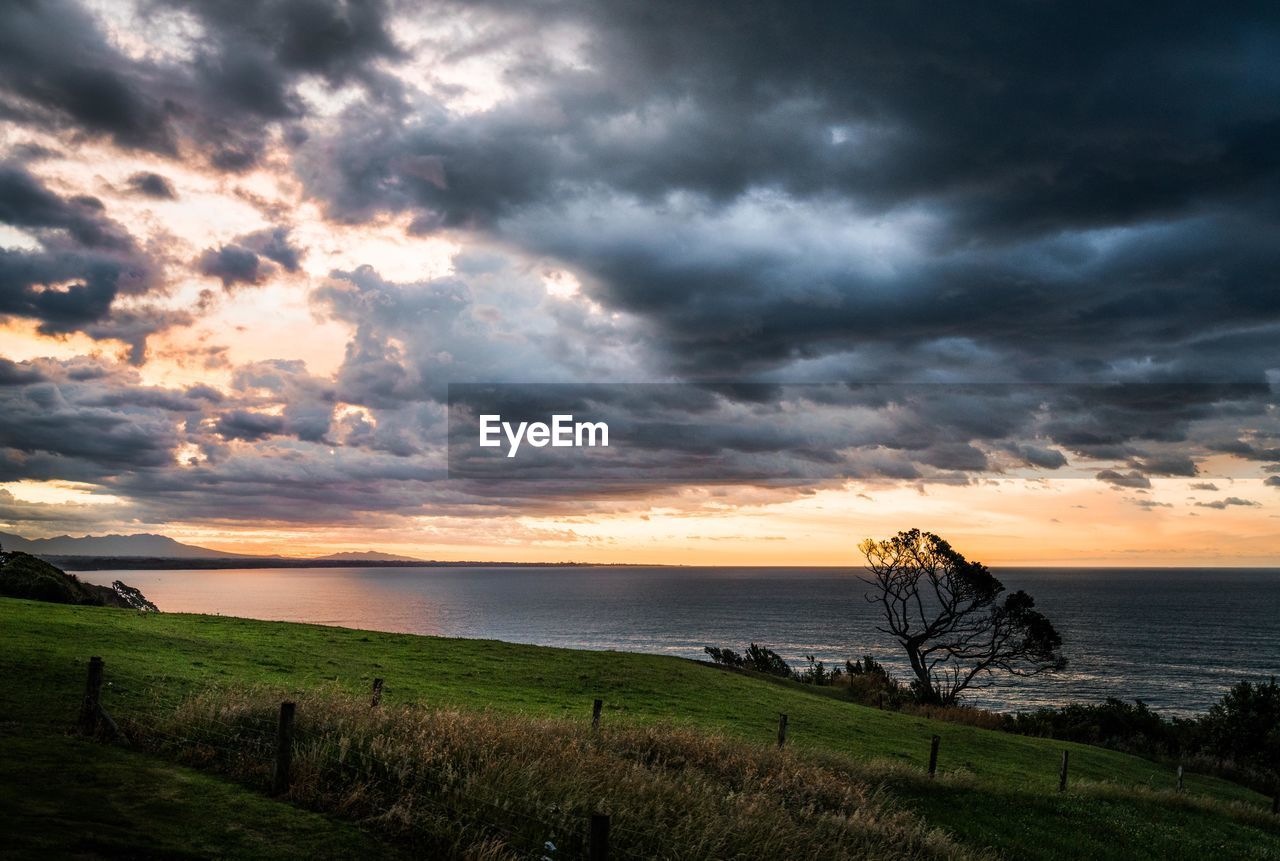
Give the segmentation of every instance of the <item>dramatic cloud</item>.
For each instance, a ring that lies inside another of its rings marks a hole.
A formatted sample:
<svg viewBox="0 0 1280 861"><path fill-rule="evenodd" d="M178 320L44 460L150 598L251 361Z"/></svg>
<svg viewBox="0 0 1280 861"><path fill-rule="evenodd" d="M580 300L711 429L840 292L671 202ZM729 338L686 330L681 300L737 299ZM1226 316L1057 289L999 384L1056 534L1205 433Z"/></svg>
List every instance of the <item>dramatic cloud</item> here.
<svg viewBox="0 0 1280 861"><path fill-rule="evenodd" d="M183 313L138 306L112 313L118 296L146 294L157 286L157 266L123 227L105 214L102 201L87 195L64 198L52 193L21 166L0 163L0 223L21 229L38 240L35 249L0 248L0 314L37 320L42 332L53 335L80 331L96 338L112 338L130 343L135 362L143 359L147 335L189 318Z"/></svg>
<svg viewBox="0 0 1280 861"><path fill-rule="evenodd" d="M1013 5L951 12L897 7L800 16L766 3L731 19L694 4L666 4L641 12L620 4L557 4L554 16L584 33L580 50L565 58L520 37L547 25L505 4L492 10L499 24L477 36L472 50L525 49L540 59L521 66L510 97L479 114L458 114L422 98L413 108L355 106L335 131L315 135L301 149L307 180L339 217L361 219L381 210L412 210L426 224L479 228L577 267L594 299L650 320L668 358L680 372L718 377L726 366L752 369L832 357L826 372L865 378L930 373L929 345L966 339L978 348L952 362L953 373L989 373L992 360L1040 379L1141 373L1148 377L1257 380L1276 360L1277 293L1267 288L1280 246L1274 199L1280 126L1272 110L1278 87L1263 45L1278 46L1276 22L1185 11L1153 23L1146 14L1111 16L1102 28L1088 4L1034 11ZM1053 45L1029 53L1012 46Z"/></svg>
<svg viewBox="0 0 1280 861"><path fill-rule="evenodd" d="M205 249L198 261L199 270L202 274L220 279L224 287L229 289L237 284L258 285L273 275L277 269L272 263L289 272L296 272L299 267L301 251L290 244L288 228L272 228L238 237L234 242L215 249Z"/></svg>
<svg viewBox="0 0 1280 861"><path fill-rule="evenodd" d="M93 135L107 135L119 146L176 156L177 149L170 123L172 108L161 95L154 66L129 61L111 46L92 17L70 0L44 0L40 2L6 3L0 10L0 103L10 119L49 129L71 128Z"/></svg>
<svg viewBox="0 0 1280 861"><path fill-rule="evenodd" d="M1142 489L1150 489L1152 485L1149 479L1139 472L1133 471L1122 473L1115 470L1107 469L1099 472L1096 477L1100 480L1118 487Z"/></svg>
<svg viewBox="0 0 1280 861"><path fill-rule="evenodd" d="M0 321L17 346L0 349L0 481L76 481L125 502L129 517L229 523L383 522L420 516L483 517L643 504L651 494L738 483L742 499L796 497L849 482L982 489L999 478L1077 484L1146 520L1187 513L1159 496L1165 486L1208 492L1240 479L1280 487L1280 288L1280 16L1267 7L1132 9L1080 4L947 7L914 3L801 10L773 0L735 9L671 2L434 3L429 13L397 3L311 0L85 3L39 0L0 7L0 118ZM546 396L609 417L626 448L567 470L532 459L504 480L448 477L450 384L524 384L503 408L532 417L546 406L532 384L567 386ZM1264 504L1233 496L1194 506L1247 509ZM12 520L49 513L11 499ZM716 489L707 509L735 505Z"/></svg>
<svg viewBox="0 0 1280 861"><path fill-rule="evenodd" d="M129 187L136 192L145 196L162 200L169 200L176 199L177 195L171 182L159 174L148 172L140 172L132 175L128 181Z"/></svg>

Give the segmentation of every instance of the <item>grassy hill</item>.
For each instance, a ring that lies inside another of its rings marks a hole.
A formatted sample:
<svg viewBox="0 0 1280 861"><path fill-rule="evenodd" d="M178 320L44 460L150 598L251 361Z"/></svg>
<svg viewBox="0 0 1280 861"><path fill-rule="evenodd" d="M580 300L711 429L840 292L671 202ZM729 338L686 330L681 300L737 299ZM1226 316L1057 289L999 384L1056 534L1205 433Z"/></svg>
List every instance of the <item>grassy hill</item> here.
<svg viewBox="0 0 1280 861"><path fill-rule="evenodd" d="M106 660L105 706L118 716L155 709L217 684L248 683L301 692L328 685L363 694L376 676L385 679L384 700L588 721L593 697L605 700L604 720L633 726L672 723L765 745L775 737L779 712L789 714L789 744L802 752L911 766L880 769L882 792L971 848L1014 858L1280 858L1280 824L1262 813L1269 800L1236 785L1210 777L1187 775L1185 796L1173 795L1175 776L1167 766L1103 749L1012 735L857 706L795 684L752 678L676 658L530 647L491 641L445 639L204 616L151 614L0 599L0 623L7 637L0 663L0 711L11 716L0 740L33 753L60 732L74 719L88 656L101 654ZM941 736L939 779L930 782L921 776L933 734ZM1067 793L1057 793L1057 770L1063 748L1071 750L1071 785Z"/></svg>
<svg viewBox="0 0 1280 861"><path fill-rule="evenodd" d="M0 596L57 603L155 610L154 606L139 592L118 581L110 587L86 583L39 558L20 551L0 552Z"/></svg>

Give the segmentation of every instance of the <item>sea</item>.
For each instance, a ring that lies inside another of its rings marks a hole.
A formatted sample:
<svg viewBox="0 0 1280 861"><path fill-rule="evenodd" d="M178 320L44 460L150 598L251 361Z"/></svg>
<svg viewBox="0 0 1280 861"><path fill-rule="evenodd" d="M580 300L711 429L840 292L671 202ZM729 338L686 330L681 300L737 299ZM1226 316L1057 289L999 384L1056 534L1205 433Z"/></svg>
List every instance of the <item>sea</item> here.
<svg viewBox="0 0 1280 861"><path fill-rule="evenodd" d="M870 653L905 680L908 670L890 637L878 631L877 607L867 601L868 587L858 570L837 568L426 566L405 568L377 567L76 572L83 580L105 584L118 579L138 588L164 611L314 623L381 631L486 639L580 649L615 650L704 659L707 645L743 649L752 642L771 648L798 667L811 655L831 667ZM1008 589L1025 589L1062 634L1067 670L1029 678L1003 679L970 695L969 703L1006 712L1114 697L1142 701L1166 714L1189 715L1206 710L1236 681L1280 675L1280 569L995 569Z"/></svg>

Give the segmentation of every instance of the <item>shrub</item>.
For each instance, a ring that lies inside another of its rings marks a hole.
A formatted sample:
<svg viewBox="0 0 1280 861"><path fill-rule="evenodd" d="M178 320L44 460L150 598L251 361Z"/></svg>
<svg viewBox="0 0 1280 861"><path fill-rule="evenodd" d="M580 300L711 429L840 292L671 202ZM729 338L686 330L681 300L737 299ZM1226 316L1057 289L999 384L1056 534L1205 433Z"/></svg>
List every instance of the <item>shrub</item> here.
<svg viewBox="0 0 1280 861"><path fill-rule="evenodd" d="M912 699L910 691L889 673L887 669L870 655L866 655L862 659L855 661L846 660L844 671L833 678L833 684L846 687L850 699L858 703L897 710Z"/></svg>
<svg viewBox="0 0 1280 861"><path fill-rule="evenodd" d="M797 676L786 661L772 650L752 642L742 655L728 648L712 647L704 647L704 652L709 655L713 662L718 665L738 669L745 669L785 678L796 678Z"/></svg>
<svg viewBox="0 0 1280 861"><path fill-rule="evenodd" d="M745 664L743 657L738 653L728 648L710 647L704 647L704 651L709 655L714 663L718 665L734 668L742 668Z"/></svg>
<svg viewBox="0 0 1280 861"><path fill-rule="evenodd" d="M1004 716L1001 728L1016 733L1056 738L1107 747L1153 758L1175 758L1202 771L1222 776L1263 792L1273 791L1280 772L1280 689L1274 678L1266 682L1241 681L1232 687L1205 715L1193 718L1166 718L1139 700L1131 704L1113 697L1100 704L1073 704Z"/></svg>
<svg viewBox="0 0 1280 861"><path fill-rule="evenodd" d="M1182 748L1174 724L1139 700L1131 704L1116 698L1109 698L1102 704L1073 704L1056 708L1041 708L1031 712L1017 713L1006 717L1006 728L1016 733L1044 736L1115 748L1148 755L1176 755Z"/></svg>
<svg viewBox="0 0 1280 861"><path fill-rule="evenodd" d="M816 659L814 655L806 655L807 666L796 675L797 679L803 683L824 686L831 685L835 678L841 673L839 669L828 670L824 662Z"/></svg>
<svg viewBox="0 0 1280 861"><path fill-rule="evenodd" d="M753 642L749 646L744 655L744 662L746 667L755 671L785 678L791 678L794 674L791 668L783 658L771 649L759 646Z"/></svg>
<svg viewBox="0 0 1280 861"><path fill-rule="evenodd" d="M1230 689L1200 722L1201 748L1220 758L1254 766L1270 772L1280 772L1280 689L1274 676L1266 682L1241 681Z"/></svg>

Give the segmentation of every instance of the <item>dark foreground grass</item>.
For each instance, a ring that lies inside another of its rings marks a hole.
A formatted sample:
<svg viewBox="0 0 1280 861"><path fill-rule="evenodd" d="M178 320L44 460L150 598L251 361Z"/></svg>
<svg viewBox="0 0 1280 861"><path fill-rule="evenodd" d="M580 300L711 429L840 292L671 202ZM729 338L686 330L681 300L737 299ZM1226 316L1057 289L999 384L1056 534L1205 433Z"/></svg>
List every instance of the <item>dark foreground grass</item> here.
<svg viewBox="0 0 1280 861"><path fill-rule="evenodd" d="M151 756L57 733L13 734L10 726L0 733L0 858L172 859L205 858L282 859L336 859L363 856L397 857L399 849L348 824L268 799L260 793Z"/></svg>
<svg viewBox="0 0 1280 861"><path fill-rule="evenodd" d="M301 693L327 685L362 695L376 676L386 679L385 702L390 706L411 704L587 721L593 696L605 699L605 726L663 723L705 730L765 745L774 736L778 712L788 712L793 748L812 755L834 754L904 766L884 769L883 785L907 805L972 849L992 848L1011 858L1280 858L1280 829L1264 816L1253 820L1240 809L1264 810L1268 799L1226 781L1192 774L1187 779L1188 797L1207 799L1203 806L1190 805L1166 795L1176 779L1170 767L1107 750L994 732L857 706L796 686L772 683L676 659L652 656L550 649L486 641L442 639L213 617L154 614L0 600L0 621L8 645L0 657L0 705L27 727L64 727L74 717L87 658L96 653L107 659L106 707L123 715L169 705L216 685L262 685ZM940 779L931 783L920 776L932 733L942 736ZM1071 749L1072 785L1066 795L1056 793L1057 766L1063 748Z"/></svg>

